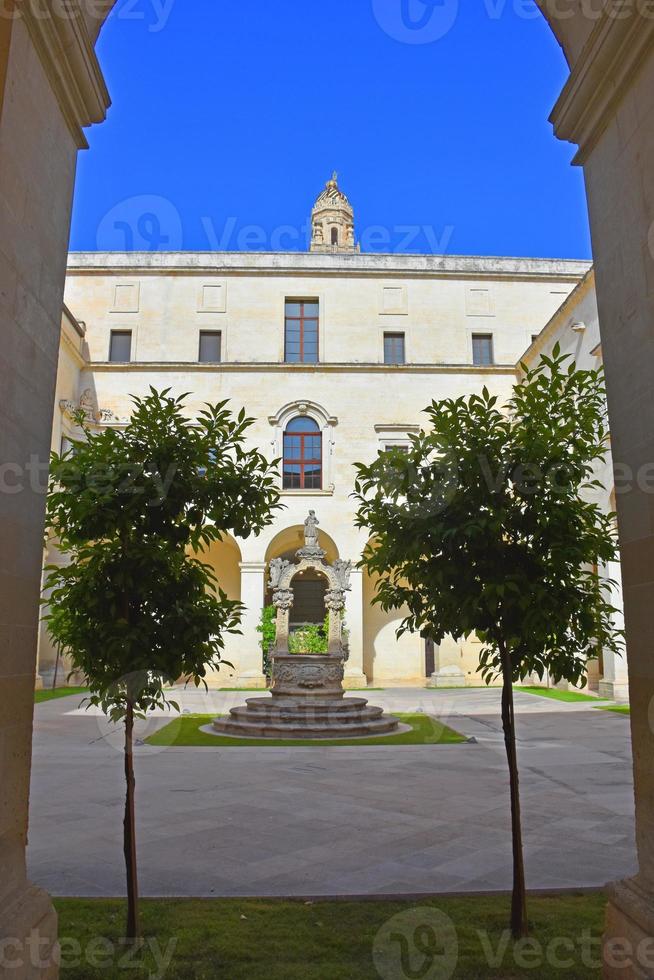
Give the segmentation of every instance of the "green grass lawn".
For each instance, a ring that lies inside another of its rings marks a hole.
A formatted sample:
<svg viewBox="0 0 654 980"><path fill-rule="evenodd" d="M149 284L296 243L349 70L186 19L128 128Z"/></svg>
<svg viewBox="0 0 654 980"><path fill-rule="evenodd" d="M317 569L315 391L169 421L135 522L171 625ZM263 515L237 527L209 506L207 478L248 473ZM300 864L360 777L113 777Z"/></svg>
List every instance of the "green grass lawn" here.
<svg viewBox="0 0 654 980"><path fill-rule="evenodd" d="M600 710L623 714L630 715L630 705L601 705L597 707Z"/></svg>
<svg viewBox="0 0 654 980"><path fill-rule="evenodd" d="M34 697L35 703L39 703L51 700L70 696L88 694L88 689L81 687L60 687L62 688L38 690L34 692Z"/></svg>
<svg viewBox="0 0 654 980"><path fill-rule="evenodd" d="M380 976L453 977L457 980L483 980L487 978L545 980L566 976L581 980L600 977L598 943L603 929L606 898L600 893L530 899L531 945L515 944L508 937L509 898L503 897L424 899L413 901L327 901L312 903L269 900L142 900L141 907L144 948L130 968L120 939L124 930L125 903L118 900L58 899L59 931L63 939L61 976L67 980L119 980L124 977L181 980L377 980ZM429 913L448 916L455 929L439 927L429 933ZM373 960L373 950L394 965L380 975ZM446 949L457 965L454 973L438 969ZM418 910L409 928L399 919L388 927L389 919L412 910ZM388 944L380 944L380 931L384 926ZM410 972L400 964L403 950ZM557 957L567 965L556 967Z"/></svg>
<svg viewBox="0 0 654 980"><path fill-rule="evenodd" d="M209 734L200 730L204 726L210 725L216 715L183 715L177 717L167 725L146 739L146 743L157 746L244 747L325 746L329 747L359 745L364 746L438 744L458 744L467 742L466 738L430 716L422 714L395 714L400 721L411 726L411 731L384 737L380 736L353 739L285 740L242 738Z"/></svg>
<svg viewBox="0 0 654 980"><path fill-rule="evenodd" d="M539 696L565 702L586 702L601 703L602 699L575 691L564 691L553 688L548 688L524 686L516 686L515 690L520 692Z"/></svg>

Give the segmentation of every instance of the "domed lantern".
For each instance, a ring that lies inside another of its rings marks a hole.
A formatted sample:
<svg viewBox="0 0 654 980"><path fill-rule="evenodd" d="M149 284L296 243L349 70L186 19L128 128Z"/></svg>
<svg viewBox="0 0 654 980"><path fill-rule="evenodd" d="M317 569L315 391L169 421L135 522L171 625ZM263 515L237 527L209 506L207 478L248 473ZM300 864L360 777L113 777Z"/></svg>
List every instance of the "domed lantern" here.
<svg viewBox="0 0 654 980"><path fill-rule="evenodd" d="M354 211L347 197L338 186L338 176L335 171L315 203L312 213L312 235L311 252L358 253L361 247L355 242L354 223Z"/></svg>

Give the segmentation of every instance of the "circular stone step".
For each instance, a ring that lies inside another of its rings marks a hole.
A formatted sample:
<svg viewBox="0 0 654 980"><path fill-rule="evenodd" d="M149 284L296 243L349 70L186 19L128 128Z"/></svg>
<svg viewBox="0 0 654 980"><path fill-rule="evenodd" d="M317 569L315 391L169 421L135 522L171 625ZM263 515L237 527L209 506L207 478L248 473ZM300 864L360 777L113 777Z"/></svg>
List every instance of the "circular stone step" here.
<svg viewBox="0 0 654 980"><path fill-rule="evenodd" d="M327 698L300 698L278 697L258 697L246 699L246 705L253 710L265 711L272 707L281 708L289 707L298 710L311 710L325 708L335 712L347 710L355 706L364 707L369 704L366 698L342 698L338 700Z"/></svg>
<svg viewBox="0 0 654 980"><path fill-rule="evenodd" d="M396 731L400 722L391 716L387 716L360 722L344 722L340 724L336 721L323 725L317 724L273 722L268 723L264 720L251 720L244 718L235 719L231 717L223 719L217 719L212 725L216 732L224 735L279 739L332 739L381 735L390 734Z"/></svg>
<svg viewBox="0 0 654 980"><path fill-rule="evenodd" d="M384 715L383 709L370 706L366 698L346 698L342 683L344 670L344 656L320 655L278 655L273 656L273 676L272 697L249 698L243 706L232 708L228 717L215 719L212 730L223 735L282 740L307 739L342 739L391 734L398 731L400 724L397 718Z"/></svg>
<svg viewBox="0 0 654 980"><path fill-rule="evenodd" d="M328 700L296 700L261 698L255 698L246 700L246 706L236 710L247 711L251 716L271 717L286 716L290 714L298 718L304 717L313 718L321 717L330 718L344 718L363 711L372 710L381 714L383 709L369 708L367 700L358 698L347 699L336 703Z"/></svg>
<svg viewBox="0 0 654 980"><path fill-rule="evenodd" d="M235 721L269 725L284 724L311 726L316 725L331 725L360 724L375 720L382 717L384 711L380 708L361 706L357 706L345 711L333 712L328 709L298 711L292 708L280 708L274 707L268 711L252 711L245 707L239 707L231 709L230 714L231 719Z"/></svg>

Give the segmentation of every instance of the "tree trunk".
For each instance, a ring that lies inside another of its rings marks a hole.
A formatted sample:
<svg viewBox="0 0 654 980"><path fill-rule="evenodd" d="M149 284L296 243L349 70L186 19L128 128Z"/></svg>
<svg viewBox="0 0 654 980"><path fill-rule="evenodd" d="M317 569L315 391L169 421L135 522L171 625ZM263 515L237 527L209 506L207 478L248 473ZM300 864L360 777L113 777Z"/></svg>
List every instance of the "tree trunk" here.
<svg viewBox="0 0 654 980"><path fill-rule="evenodd" d="M133 740L134 712L132 703L128 702L127 711L125 719L125 748L124 753L126 789L124 824L124 850L126 869L128 909L126 939L131 940L137 940L140 935L138 900L138 884L136 850L135 819L135 802L134 798L135 784L133 760Z"/></svg>
<svg viewBox="0 0 654 980"><path fill-rule="evenodd" d="M503 676L502 715L505 743L510 775L513 860L513 888L511 918L511 926L513 937L519 939L528 935L527 906L521 820L518 765L517 758L512 669L510 654L502 648L502 670Z"/></svg>

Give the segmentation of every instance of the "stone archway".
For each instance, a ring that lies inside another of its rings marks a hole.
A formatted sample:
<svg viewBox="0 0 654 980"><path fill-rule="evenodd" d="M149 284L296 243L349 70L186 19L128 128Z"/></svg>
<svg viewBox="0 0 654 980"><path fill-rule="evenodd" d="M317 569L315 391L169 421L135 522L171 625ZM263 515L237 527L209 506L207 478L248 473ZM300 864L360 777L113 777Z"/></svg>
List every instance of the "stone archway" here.
<svg viewBox="0 0 654 980"><path fill-rule="evenodd" d="M321 570L307 567L298 573L291 584L295 595L290 620L291 628L303 623L321 623L324 619L324 599L328 586L328 580ZM296 554L303 542L304 528L300 523L285 528L276 534L267 547L265 556L267 569L265 596L265 604L270 605L273 601L273 591L270 584L270 567L272 562L280 559L287 562L294 562ZM318 531L318 543L325 553L325 562L332 564L339 559L340 553L335 541L321 527Z"/></svg>
<svg viewBox="0 0 654 980"><path fill-rule="evenodd" d="M327 654L334 656L343 653L343 635L342 620L345 607L345 595L351 588L352 562L337 558L332 564L328 562L326 552L319 544L318 521L314 511L310 510L304 525L304 545L297 550L294 560L275 558L270 562L269 569L273 603L277 610L277 633L275 653L288 654L291 613L296 597L294 585L297 579L308 573L318 576L325 580L327 586L324 593L324 609L329 615Z"/></svg>
<svg viewBox="0 0 654 980"><path fill-rule="evenodd" d="M572 73L552 116L558 137L579 145L577 161L585 167L611 420L614 459L632 475L632 490L618 499L632 710L638 847L641 872L636 881L622 883L613 892L608 931L635 944L654 932L654 731L649 719L654 692L650 613L654 598L654 539L649 488L637 478L654 458L654 406L650 394L654 365L651 325L654 321L654 20L639 5L630 10L614 0L581 3L577 0L539 0L539 5L565 52ZM48 453L69 220L77 149L85 145L83 127L103 120L109 99L92 46L115 0L85 6L78 0L62 5L17 0L17 17L0 19L0 139L3 345L0 397L1 459L11 461L13 478L22 479L30 458L45 459ZM22 492L1 494L0 624L3 645L0 691L1 753L0 810L5 816L0 827L0 931L21 940L35 927L45 938L56 935L56 920L47 896L27 883L24 864L32 719L31 696L35 671L44 497L24 486ZM636 966L615 976L639 976Z"/></svg>
<svg viewBox="0 0 654 980"><path fill-rule="evenodd" d="M304 542L304 526L299 523L287 526L274 535L267 546L265 554L265 561L269 564L273 559L283 557L288 559L292 558ZM327 562L332 563L341 556L339 548L333 537L321 527L318 531L318 544L324 550Z"/></svg>

